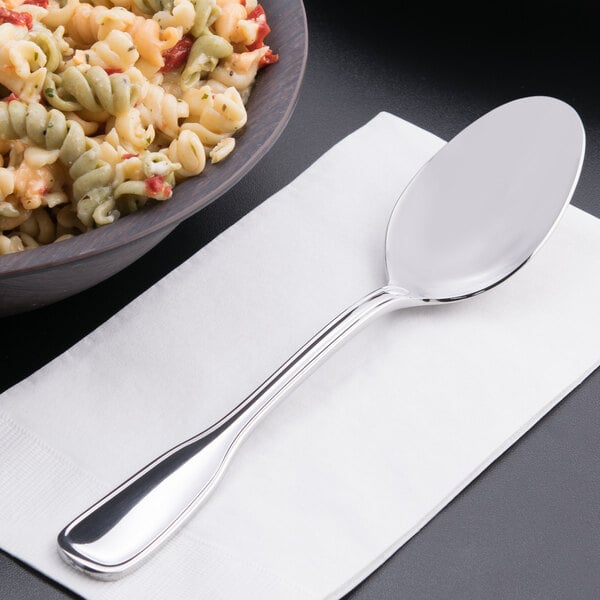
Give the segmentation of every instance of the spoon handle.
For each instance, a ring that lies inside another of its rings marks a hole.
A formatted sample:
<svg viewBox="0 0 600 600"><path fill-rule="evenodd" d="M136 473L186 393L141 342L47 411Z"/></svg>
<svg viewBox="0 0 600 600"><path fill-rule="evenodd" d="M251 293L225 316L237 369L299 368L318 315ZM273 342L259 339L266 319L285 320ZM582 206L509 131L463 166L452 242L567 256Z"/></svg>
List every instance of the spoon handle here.
<svg viewBox="0 0 600 600"><path fill-rule="evenodd" d="M63 529L58 536L59 553L68 563L98 578L111 579L118 577L142 561L172 533L206 499L217 483L234 451L249 431L271 407L349 337L376 316L395 309L416 304L401 289L385 286L369 294L336 317L299 350L239 405L214 425L163 454L83 513Z"/></svg>

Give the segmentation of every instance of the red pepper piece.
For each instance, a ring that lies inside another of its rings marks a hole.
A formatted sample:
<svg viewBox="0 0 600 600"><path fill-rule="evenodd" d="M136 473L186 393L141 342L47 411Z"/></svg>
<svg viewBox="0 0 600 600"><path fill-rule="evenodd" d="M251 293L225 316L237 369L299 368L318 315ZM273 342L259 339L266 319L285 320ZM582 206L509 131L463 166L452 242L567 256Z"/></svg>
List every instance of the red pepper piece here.
<svg viewBox="0 0 600 600"><path fill-rule="evenodd" d="M123 155L122 156L122 160L124 160L139 156L139 154L133 153L128 153Z"/></svg>
<svg viewBox="0 0 600 600"><path fill-rule="evenodd" d="M150 177L145 180L145 191L147 196L154 197L160 196L165 197L170 197L172 190L172 186L165 183L164 176L160 175L155 175Z"/></svg>
<svg viewBox="0 0 600 600"><path fill-rule="evenodd" d="M48 8L48 0L25 0L24 4L34 5L39 6L43 8Z"/></svg>
<svg viewBox="0 0 600 600"><path fill-rule="evenodd" d="M123 73L123 69L119 68L104 68L105 72L109 75L111 75L117 73Z"/></svg>
<svg viewBox="0 0 600 600"><path fill-rule="evenodd" d="M151 196L158 195L162 190L165 184L164 180L164 176L160 175L155 175L150 177L145 180L145 190L147 195Z"/></svg>
<svg viewBox="0 0 600 600"><path fill-rule="evenodd" d="M253 20L258 23L258 29L255 41L246 47L249 52L257 49L263 47L265 37L269 34L271 30L267 22L266 13L260 4L257 4L256 8L248 14L248 19Z"/></svg>
<svg viewBox="0 0 600 600"><path fill-rule="evenodd" d="M164 61L164 65L159 71L165 73L175 70L184 64L187 60L189 53L194 42L194 38L187 34L173 46L173 47L162 54Z"/></svg>
<svg viewBox="0 0 600 600"><path fill-rule="evenodd" d="M259 69L271 64L278 62L279 58L279 54L274 54L270 48L269 48L265 54L260 59L258 67Z"/></svg>
<svg viewBox="0 0 600 600"><path fill-rule="evenodd" d="M269 34L271 30L269 26L266 21L258 20L258 29L256 38L253 44L247 46L247 51L252 51L257 49L263 47L265 37Z"/></svg>
<svg viewBox="0 0 600 600"><path fill-rule="evenodd" d="M33 18L31 14L26 12L20 12L9 10L5 8L0 8L0 23L10 23L17 26L21 26L28 27L26 28L31 31Z"/></svg>
<svg viewBox="0 0 600 600"><path fill-rule="evenodd" d="M258 5L247 15L247 19L251 20L258 19L259 17L264 15L266 20L266 14L263 8L260 4L256 4Z"/></svg>
<svg viewBox="0 0 600 600"><path fill-rule="evenodd" d="M16 100L17 101L21 99L13 92L11 92L11 94L2 100L5 102L9 103Z"/></svg>

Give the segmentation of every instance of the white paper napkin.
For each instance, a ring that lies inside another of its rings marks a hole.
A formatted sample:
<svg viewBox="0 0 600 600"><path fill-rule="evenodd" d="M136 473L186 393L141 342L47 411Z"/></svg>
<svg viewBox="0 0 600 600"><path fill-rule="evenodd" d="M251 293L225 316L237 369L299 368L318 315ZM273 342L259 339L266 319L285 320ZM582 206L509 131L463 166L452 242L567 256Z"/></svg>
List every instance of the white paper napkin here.
<svg viewBox="0 0 600 600"><path fill-rule="evenodd" d="M490 292L463 303L405 310L378 319L331 357L260 424L243 445L211 499L147 564L118 582L97 582L65 566L56 553L55 535L73 517L161 452L199 431L230 410L322 326L356 299L384 283L383 247L386 222L398 194L418 168L443 145L442 140L390 114L382 113L338 144L300 176L57 359L0 397L0 547L91 600L336 598L355 586L415 533L476 476L600 363L600 294L600 221L572 206L540 253L511 279Z"/></svg>

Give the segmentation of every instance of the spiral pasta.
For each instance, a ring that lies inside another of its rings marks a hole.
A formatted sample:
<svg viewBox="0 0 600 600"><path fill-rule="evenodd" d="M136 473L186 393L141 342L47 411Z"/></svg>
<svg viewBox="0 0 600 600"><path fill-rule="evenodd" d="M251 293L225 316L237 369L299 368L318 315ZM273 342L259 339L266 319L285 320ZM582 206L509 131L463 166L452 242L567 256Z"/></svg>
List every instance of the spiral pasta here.
<svg viewBox="0 0 600 600"><path fill-rule="evenodd" d="M158 22L161 27L176 27L184 34L192 30L194 26L196 17L196 8L192 0L174 0L173 5L161 7L153 14L153 19Z"/></svg>
<svg viewBox="0 0 600 600"><path fill-rule="evenodd" d="M206 163L206 154L202 142L196 133L188 129L182 131L178 137L174 139L166 150L162 150L172 162L181 164L181 167L175 174L176 179L179 180L197 175L203 171Z"/></svg>
<svg viewBox="0 0 600 600"><path fill-rule="evenodd" d="M133 67L140 57L139 53L133 42L131 35L126 32L118 30L111 30L105 38L94 43L91 47L85 59L86 63L94 66L98 66L109 71L119 71Z"/></svg>
<svg viewBox="0 0 600 600"><path fill-rule="evenodd" d="M233 53L219 64L211 73L211 78L226 87L235 87L246 100L249 95L262 60L267 51L264 47L250 52L238 53Z"/></svg>
<svg viewBox="0 0 600 600"><path fill-rule="evenodd" d="M53 29L59 26L63 26L69 38L72 40L75 47L85 47L90 45L97 40L101 21L109 9L104 6L94 6L78 0L67 0L64 6L53 11L49 11L47 15L42 18L43 23Z"/></svg>
<svg viewBox="0 0 600 600"><path fill-rule="evenodd" d="M103 188L108 188L113 178L113 166L100 158L99 152L98 148L91 148L82 154L72 165L69 170L69 174L73 181L72 186L72 195L78 209L78 215L81 201L85 196L95 195L97 190ZM82 220L87 226L92 224L86 222Z"/></svg>
<svg viewBox="0 0 600 600"><path fill-rule="evenodd" d="M0 83L11 91L28 102L39 98L39 93L47 72L56 70L60 66L63 56L60 40L41 24L37 23L28 31L25 27L15 25L11 23L1 23L0 28L0 63L4 68L0 69Z"/></svg>
<svg viewBox="0 0 600 600"><path fill-rule="evenodd" d="M221 12L221 10L216 0L193 0L195 11L195 16L191 32L194 37L198 37L202 34L209 30L210 26L214 28L214 24Z"/></svg>
<svg viewBox="0 0 600 600"><path fill-rule="evenodd" d="M140 11L144 13L149 15L153 15L159 11L164 9L169 10L173 7L173 0L133 0L133 5Z"/></svg>
<svg viewBox="0 0 600 600"><path fill-rule="evenodd" d="M92 66L87 69L70 66L59 75L54 74L47 78L44 96L47 102L54 107L66 112L73 112L84 109L90 112L106 112L111 115L117 116L127 113L139 98L141 93L140 86L132 82L126 73L114 73L109 75L105 69L99 66Z"/></svg>
<svg viewBox="0 0 600 600"><path fill-rule="evenodd" d="M65 165L70 166L87 150L91 143L84 133L80 124L74 121L68 121L62 112L54 109L48 110L40 103L32 103L28 105L18 100L0 103L0 138L7 140L27 139L37 146L49 150L58 150L60 159Z"/></svg>
<svg viewBox="0 0 600 600"><path fill-rule="evenodd" d="M27 40L36 46L36 51L41 52L44 58L44 65L48 72L54 72L61 66L64 56L71 54L73 52L63 38L64 28L60 28L56 34L38 22L27 35Z"/></svg>
<svg viewBox="0 0 600 600"><path fill-rule="evenodd" d="M114 129L118 136L121 145L126 149L126 153L138 153L147 149L152 144L155 137L155 132L154 128L151 124L146 127L143 126L140 113L138 109L133 109L125 115L119 116L114 120Z"/></svg>
<svg viewBox="0 0 600 600"><path fill-rule="evenodd" d="M250 39L246 39L246 43L252 43L256 36L258 26L255 22L248 20L245 6L241 4L236 0L218 0L218 4L220 8L219 14L215 21L214 25L215 33L219 36L231 42L242 42L246 36L241 31L248 23L254 30L254 35L250 34Z"/></svg>
<svg viewBox="0 0 600 600"><path fill-rule="evenodd" d="M37 245L52 243L56 238L56 225L53 221L50 216L45 210L39 208L34 210L27 220L23 224L20 229L20 233L27 235L32 242Z"/></svg>
<svg viewBox="0 0 600 600"><path fill-rule="evenodd" d="M14 190L14 169L1 167L0 170L0 214L8 217L11 213L13 217L16 215L10 211L10 206L6 202L6 198L12 194ZM9 210L8 214L3 214L3 210Z"/></svg>
<svg viewBox="0 0 600 600"><path fill-rule="evenodd" d="M139 53L141 58L147 65L146 70L151 73L154 68L159 69L164 66L164 62L163 53L173 47L181 38L181 34L175 27L167 27L163 30L157 21L139 16L136 16L131 25L127 27L126 31L131 35L133 42Z"/></svg>
<svg viewBox="0 0 600 600"><path fill-rule="evenodd" d="M189 116L189 106L185 101L167 92L160 86L152 84L147 84L145 92L138 108L141 118L142 124L147 127L151 125L156 129L162 132L171 139L177 136L180 127L179 121Z"/></svg>
<svg viewBox="0 0 600 600"><path fill-rule="evenodd" d="M224 59L230 56L234 49L228 41L210 32L206 32L199 36L192 45L189 56L181 75L181 88L184 90L192 89L200 80L202 75L212 72L218 64L220 59Z"/></svg>
<svg viewBox="0 0 600 600"><path fill-rule="evenodd" d="M208 85L199 89L199 96L193 113L181 129L193 131L199 138L205 147L210 148L217 145L224 138L229 137L246 124L247 116L246 110L239 92L233 87L228 88L223 92L215 94L211 93L211 89Z"/></svg>
<svg viewBox="0 0 600 600"><path fill-rule="evenodd" d="M0 254L14 253L63 240L108 224L153 202L169 200L175 184L204 172L207 162L218 163L235 150L235 133L247 124L246 103L259 69L278 60L263 40L269 31L264 12L256 0L32 0L30 5L17 0L0 0Z"/></svg>
<svg viewBox="0 0 600 600"><path fill-rule="evenodd" d="M112 30L117 30L129 33L137 50L142 58L150 65L157 67L163 67L162 53L175 45L181 36L180 32L174 27L161 28L158 22L135 14L120 6L107 7L103 5L93 6L79 0L68 0L65 6L43 17L44 23L51 27L63 26L67 34L78 48L84 48L90 46L99 40L105 39Z"/></svg>

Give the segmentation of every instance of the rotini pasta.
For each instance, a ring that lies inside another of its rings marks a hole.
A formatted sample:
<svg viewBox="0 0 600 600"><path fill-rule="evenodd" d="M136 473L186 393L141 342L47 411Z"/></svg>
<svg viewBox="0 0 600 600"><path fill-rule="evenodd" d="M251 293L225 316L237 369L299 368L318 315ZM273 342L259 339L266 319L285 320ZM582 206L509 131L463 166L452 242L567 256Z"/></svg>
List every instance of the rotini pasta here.
<svg viewBox="0 0 600 600"><path fill-rule="evenodd" d="M166 91L161 86L149 83L146 88L138 109L140 114L142 124L147 127L151 125L157 130L162 132L171 139L177 136L179 129L179 122L189 116L189 105L183 100Z"/></svg>
<svg viewBox="0 0 600 600"><path fill-rule="evenodd" d="M206 160L206 153L202 142L195 132L188 130L183 130L177 138L173 140L167 150L162 150L173 163L177 163L181 165L180 169L175 172L176 179L179 180L196 175L202 172L205 166ZM0 175L0 195L2 186L1 173Z"/></svg>
<svg viewBox="0 0 600 600"><path fill-rule="evenodd" d="M247 116L242 98L235 87L226 88L224 92L212 94L210 86L206 85L199 89L199 98L196 103L194 114L183 124L182 129L194 131L207 149L214 147L224 138L229 137L246 124Z"/></svg>
<svg viewBox="0 0 600 600"><path fill-rule="evenodd" d="M118 30L111 30L104 39L94 43L87 54L83 58L87 64L101 67L106 70L116 72L133 67L140 57L138 52L129 33Z"/></svg>
<svg viewBox="0 0 600 600"><path fill-rule="evenodd" d="M92 66L86 69L74 66L70 66L59 75L54 74L46 79L44 94L45 100L54 107L66 112L75 112L84 109L90 112L104 112L116 116L127 113L139 98L141 94L140 86L132 82L126 73L114 73L109 75L105 69L99 66Z"/></svg>
<svg viewBox="0 0 600 600"><path fill-rule="evenodd" d="M263 8L254 0L0 0L0 254L19 252L63 240L111 223L153 201L167 201L178 182L202 174L207 162L218 163L235 150L235 133L247 123L246 104L259 69L278 60L264 40L270 31Z"/></svg>
<svg viewBox="0 0 600 600"><path fill-rule="evenodd" d="M229 57L233 52L233 48L229 42L223 38L208 31L203 33L194 41L181 76L181 88L184 90L192 89L200 80L202 75L206 75L214 70L220 60Z"/></svg>

